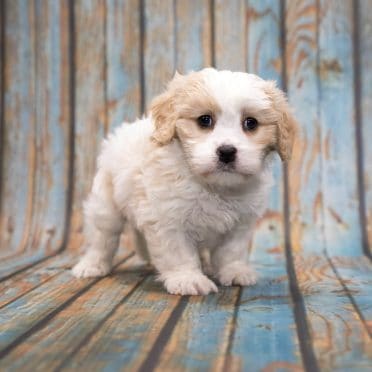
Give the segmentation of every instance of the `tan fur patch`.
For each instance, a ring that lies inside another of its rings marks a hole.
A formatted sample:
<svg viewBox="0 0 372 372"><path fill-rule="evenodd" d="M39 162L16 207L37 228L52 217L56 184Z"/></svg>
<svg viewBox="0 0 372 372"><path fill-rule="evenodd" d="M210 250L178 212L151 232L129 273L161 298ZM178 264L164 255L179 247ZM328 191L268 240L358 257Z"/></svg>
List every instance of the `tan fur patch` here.
<svg viewBox="0 0 372 372"><path fill-rule="evenodd" d="M277 139L276 148L283 162L290 160L294 141L297 131L298 125L292 113L284 93L276 87L276 83L273 81L267 81L264 87L264 90L271 100L274 111L277 115L276 123L277 127Z"/></svg>
<svg viewBox="0 0 372 372"><path fill-rule="evenodd" d="M170 142L176 135L176 125L177 121L194 121L200 116L206 114L215 116L222 110L210 94L205 86L201 72L193 72L186 76L176 74L172 81L168 85L167 91L154 99L151 105L150 109L155 125L155 131L153 135L154 140L160 144L165 144ZM194 126L192 126L199 132L202 131Z"/></svg>

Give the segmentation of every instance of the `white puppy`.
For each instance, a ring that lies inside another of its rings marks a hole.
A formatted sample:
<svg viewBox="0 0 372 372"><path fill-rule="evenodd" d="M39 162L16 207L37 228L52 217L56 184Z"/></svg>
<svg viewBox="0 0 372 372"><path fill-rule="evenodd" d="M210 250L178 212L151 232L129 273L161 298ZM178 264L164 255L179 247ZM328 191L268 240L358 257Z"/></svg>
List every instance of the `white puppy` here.
<svg viewBox="0 0 372 372"><path fill-rule="evenodd" d="M208 274L224 285L253 285L256 281L255 271L247 263L247 248L256 220L263 213L272 181L269 166L270 153L277 150L283 161L289 160L296 125L284 95L272 81L265 81L253 74L206 69L183 76L176 74L165 92L153 100L149 116L131 124L125 123L104 141L91 193L84 205L87 252L72 270L76 277L104 276L110 272L124 223L129 223L136 229L138 244L137 250L141 257L151 262L159 272L159 277L169 293L184 295L203 295L218 291L215 283L204 274Z"/></svg>

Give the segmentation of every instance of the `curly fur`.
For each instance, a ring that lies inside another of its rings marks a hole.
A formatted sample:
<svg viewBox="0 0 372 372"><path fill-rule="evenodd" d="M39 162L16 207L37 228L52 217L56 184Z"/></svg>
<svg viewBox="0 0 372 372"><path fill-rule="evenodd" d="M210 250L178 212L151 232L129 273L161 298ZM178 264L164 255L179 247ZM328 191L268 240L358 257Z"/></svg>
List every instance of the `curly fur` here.
<svg viewBox="0 0 372 372"><path fill-rule="evenodd" d="M253 285L257 277L247 261L247 245L257 218L263 213L272 181L270 169L270 154L276 150L284 162L289 159L296 126L284 95L272 82L267 82L252 74L206 69L183 76L176 74L164 93L154 99L147 117L130 124L124 123L104 141L92 190L84 205L86 229L86 253L72 271L78 277L102 276L109 273L122 230L125 223L134 226L139 244L138 253L146 260L150 260L159 272L159 278L170 293L185 295L207 294L218 290L213 278L223 285ZM232 164L222 164L216 150L223 145L233 146L237 149L236 158ZM254 132L243 131L242 122L246 116L257 118L259 125ZM214 121L214 127L209 129L201 128L196 121L200 115L210 115Z"/></svg>

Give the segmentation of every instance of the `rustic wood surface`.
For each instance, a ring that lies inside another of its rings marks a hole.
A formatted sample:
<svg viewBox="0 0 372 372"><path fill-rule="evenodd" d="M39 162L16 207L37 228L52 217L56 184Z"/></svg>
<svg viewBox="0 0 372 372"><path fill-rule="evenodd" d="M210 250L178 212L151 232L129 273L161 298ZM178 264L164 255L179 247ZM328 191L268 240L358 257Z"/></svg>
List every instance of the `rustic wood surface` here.
<svg viewBox="0 0 372 372"><path fill-rule="evenodd" d="M372 0L71 0L51 1L0 0L0 91L0 370L142 370L174 371L199 370L234 371L290 371L369 370L372 362L371 250L372 232L372 201L371 100ZM82 247L82 203L90 187L95 170L95 160L102 138L122 122L140 117L156 94L160 93L176 70L183 73L207 66L251 72L275 81L286 91L300 126L292 160L284 169L276 155L273 165L275 184L266 213L258 222L248 250L260 277L258 284L250 288L221 288L218 294L201 297L179 297L166 294L150 268L141 266L129 252L132 247L131 231L123 238L115 272L104 279L75 280L69 271Z"/></svg>
<svg viewBox="0 0 372 372"><path fill-rule="evenodd" d="M2 165L1 177L0 254L3 260L22 253L26 257L31 250L30 258L52 253L62 248L66 229L66 223L69 179L68 174L70 150L69 144L70 130L69 71L69 42L68 33L69 11L67 2L50 2L45 4L40 1L4 1L3 7L6 11L4 22L4 42L2 48L4 64L3 68L4 88L3 136L1 145Z"/></svg>
<svg viewBox="0 0 372 372"><path fill-rule="evenodd" d="M355 24L354 26L359 38L354 38L359 48L355 49L356 66L357 90L358 94L356 104L359 105L358 117L361 130L359 133L360 139L359 143L361 155L361 160L360 164L363 168L359 167L359 172L363 182L360 186L361 190L361 194L365 193L364 198L363 213L367 220L365 226L366 232L365 243L365 252L369 252L370 258L372 255L372 159L372 148L369 141L372 136L372 126L370 122L372 115L372 52L372 0L358 1L358 6L354 14Z"/></svg>

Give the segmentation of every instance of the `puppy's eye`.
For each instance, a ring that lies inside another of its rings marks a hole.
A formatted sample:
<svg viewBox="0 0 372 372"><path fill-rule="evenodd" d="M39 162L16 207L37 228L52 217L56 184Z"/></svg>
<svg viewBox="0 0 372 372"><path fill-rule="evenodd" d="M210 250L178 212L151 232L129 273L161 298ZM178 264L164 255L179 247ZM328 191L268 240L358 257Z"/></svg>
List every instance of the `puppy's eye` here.
<svg viewBox="0 0 372 372"><path fill-rule="evenodd" d="M248 118L245 118L242 124L243 130L246 131L252 131L256 130L258 126L258 122L255 118L251 117L246 117Z"/></svg>
<svg viewBox="0 0 372 372"><path fill-rule="evenodd" d="M197 120L199 126L203 128L211 128L213 125L213 120L211 116L209 115L201 115Z"/></svg>

